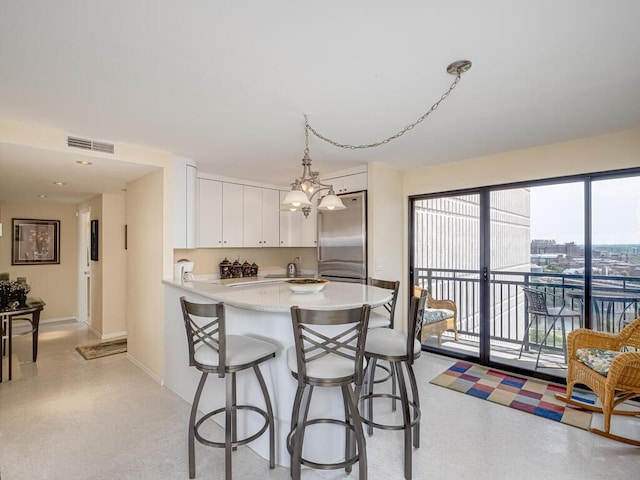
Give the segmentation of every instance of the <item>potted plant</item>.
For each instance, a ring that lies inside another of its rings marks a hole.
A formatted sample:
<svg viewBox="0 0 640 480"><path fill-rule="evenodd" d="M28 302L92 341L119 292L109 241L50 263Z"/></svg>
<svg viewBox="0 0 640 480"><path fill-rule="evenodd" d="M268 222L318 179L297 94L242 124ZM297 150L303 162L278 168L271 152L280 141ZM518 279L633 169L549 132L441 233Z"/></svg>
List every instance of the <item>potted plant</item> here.
<svg viewBox="0 0 640 480"><path fill-rule="evenodd" d="M10 302L17 302L19 307L25 307L26 305L27 294L29 293L30 287L27 283L15 281L10 283Z"/></svg>

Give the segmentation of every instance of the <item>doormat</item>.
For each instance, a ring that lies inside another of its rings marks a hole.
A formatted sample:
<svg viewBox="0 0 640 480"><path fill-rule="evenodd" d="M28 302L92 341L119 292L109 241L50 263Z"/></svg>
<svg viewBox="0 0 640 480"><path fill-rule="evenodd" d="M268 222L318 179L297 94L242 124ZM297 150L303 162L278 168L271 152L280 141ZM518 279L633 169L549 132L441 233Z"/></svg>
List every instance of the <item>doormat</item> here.
<svg viewBox="0 0 640 480"><path fill-rule="evenodd" d="M103 342L98 344L76 347L76 349L82 356L85 360L89 360L107 356L127 352L127 338Z"/></svg>
<svg viewBox="0 0 640 480"><path fill-rule="evenodd" d="M482 366L460 361L429 382L437 385L542 417L586 430L590 428L592 417L592 413L571 406L555 398L555 393L566 394L566 387L537 380L514 376ZM587 403L594 404L596 395L586 394L579 394L574 392L572 398Z"/></svg>

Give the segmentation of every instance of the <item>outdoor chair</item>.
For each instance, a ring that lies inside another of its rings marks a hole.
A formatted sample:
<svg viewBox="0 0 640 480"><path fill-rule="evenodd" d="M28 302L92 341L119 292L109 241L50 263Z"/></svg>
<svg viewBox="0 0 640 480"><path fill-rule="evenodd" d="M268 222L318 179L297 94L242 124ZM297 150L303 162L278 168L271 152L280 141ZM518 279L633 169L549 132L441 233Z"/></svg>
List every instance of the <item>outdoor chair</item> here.
<svg viewBox="0 0 640 480"><path fill-rule="evenodd" d="M587 329L578 329L568 333L568 367L566 396L556 395L562 401L584 409L604 414L604 430L591 427L591 431L602 436L640 447L640 441L617 435L611 433L611 414L640 416L640 408L615 409L622 403L633 398L640 398L640 319L639 317L617 334L604 333ZM571 398L575 384L587 385L598 397L602 407L586 404Z"/></svg>
<svg viewBox="0 0 640 480"><path fill-rule="evenodd" d="M535 369L538 368L541 352L550 335L559 319L562 335L564 357L564 362L567 363L566 332L566 327L565 320L568 318L578 318L579 325L581 325L582 319L582 313L571 309L566 306L564 297L533 288L529 287L522 287L528 303L528 311L530 319L525 330L520 349L519 358L520 360L525 345L529 346L529 333L533 324L539 322L542 317L544 320L544 326L545 332L539 347L536 359ZM554 306L548 306L548 300L554 299Z"/></svg>
<svg viewBox="0 0 640 480"><path fill-rule="evenodd" d="M421 342L425 343L428 338L432 336L437 336L438 347L441 347L441 336L447 330L453 330L455 341L458 341L459 337L457 327L457 305L451 300L436 300L427 291L427 305L424 310L421 337ZM413 295L417 297L421 297L423 288L414 285Z"/></svg>

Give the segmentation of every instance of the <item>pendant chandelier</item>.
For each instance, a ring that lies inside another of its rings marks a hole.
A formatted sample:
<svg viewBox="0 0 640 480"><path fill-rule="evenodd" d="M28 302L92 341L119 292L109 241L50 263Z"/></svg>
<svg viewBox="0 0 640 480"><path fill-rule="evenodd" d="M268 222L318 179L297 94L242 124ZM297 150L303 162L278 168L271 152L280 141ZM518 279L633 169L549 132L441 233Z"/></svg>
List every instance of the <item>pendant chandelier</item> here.
<svg viewBox="0 0 640 480"><path fill-rule="evenodd" d="M316 137L339 148L352 150L378 147L398 138L408 131L412 129L428 117L450 94L460 81L462 74L471 68L472 64L469 60L462 60L451 63L447 68L448 73L456 76L449 88L431 108L414 122L408 125L395 134L381 141L368 144L355 145L339 143L321 134L309 125L307 117L305 114L305 148L302 161L303 171L302 176L295 179L291 184L291 188L281 205L281 210L302 211L307 218L311 210L313 198L320 192L327 191L318 204L317 209L323 211L341 210L346 208L342 201L335 193L332 185L322 183L319 179L319 172L311 170L311 159L309 155L309 132L313 133Z"/></svg>

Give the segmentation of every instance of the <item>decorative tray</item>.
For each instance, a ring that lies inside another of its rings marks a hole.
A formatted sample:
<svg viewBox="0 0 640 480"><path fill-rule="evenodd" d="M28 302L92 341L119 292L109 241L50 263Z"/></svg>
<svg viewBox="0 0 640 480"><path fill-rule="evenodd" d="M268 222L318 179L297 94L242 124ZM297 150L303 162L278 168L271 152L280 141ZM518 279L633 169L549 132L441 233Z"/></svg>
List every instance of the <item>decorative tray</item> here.
<svg viewBox="0 0 640 480"><path fill-rule="evenodd" d="M295 279L286 280L285 282L292 292L297 293L316 293L321 291L329 281L328 280L311 278L293 278Z"/></svg>

